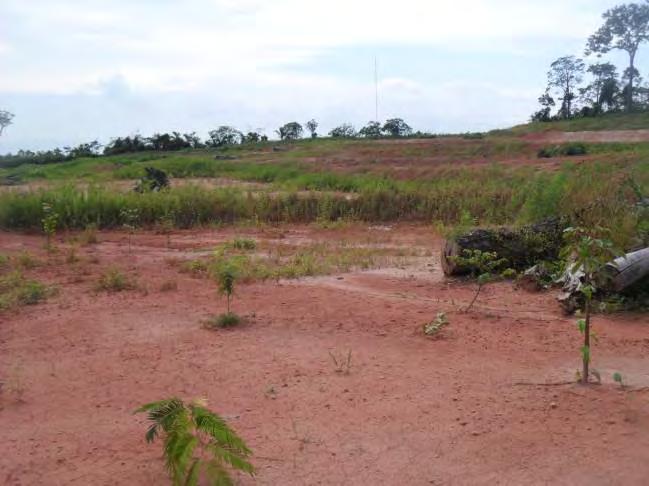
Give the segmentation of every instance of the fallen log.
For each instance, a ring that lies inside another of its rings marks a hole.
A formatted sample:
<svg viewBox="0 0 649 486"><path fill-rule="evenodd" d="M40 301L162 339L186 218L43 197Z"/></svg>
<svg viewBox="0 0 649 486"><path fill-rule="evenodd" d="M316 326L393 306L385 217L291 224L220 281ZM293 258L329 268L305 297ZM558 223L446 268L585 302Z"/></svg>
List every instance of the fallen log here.
<svg viewBox="0 0 649 486"><path fill-rule="evenodd" d="M606 277L607 284L605 284L606 290L618 293L623 292L638 283L649 275L649 248L645 248L616 259L605 266L604 270Z"/></svg>
<svg viewBox="0 0 649 486"><path fill-rule="evenodd" d="M637 285L648 281L649 277L649 247L629 253L606 264L598 275L598 295L623 294L628 292L632 293ZM566 270L560 280L563 284L562 292L556 298L566 313L570 314L582 307L584 298L581 293L583 272L580 268L571 267Z"/></svg>
<svg viewBox="0 0 649 486"><path fill-rule="evenodd" d="M441 259L442 267L446 276L458 276L470 273L473 269L459 265L453 257L464 256L464 250L476 250L494 252L501 258L505 258L509 267L518 270L524 270L542 261L557 259L563 243L563 232L568 225L561 219L550 219L537 224L524 226L516 229L505 227L486 229L476 229L449 239L442 250Z"/></svg>

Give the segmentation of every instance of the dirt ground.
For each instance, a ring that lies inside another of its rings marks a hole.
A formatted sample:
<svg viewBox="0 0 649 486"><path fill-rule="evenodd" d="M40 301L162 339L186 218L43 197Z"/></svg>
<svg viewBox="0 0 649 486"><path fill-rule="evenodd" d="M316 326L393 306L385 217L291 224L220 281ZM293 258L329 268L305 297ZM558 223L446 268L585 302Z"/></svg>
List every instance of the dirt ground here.
<svg viewBox="0 0 649 486"><path fill-rule="evenodd" d="M444 280L437 258L413 259L409 264L347 274L238 286L233 309L249 318L246 324L233 330L209 331L200 322L226 308L212 281L181 273L168 261L187 258L238 234L263 240L281 237L291 242L339 239L438 251L442 242L429 226L368 227L359 225L331 231L313 227L237 228L173 233L169 249L164 235L137 234L129 257L124 233L102 233L98 244L78 248L79 264L66 264L63 250L29 274L57 286L59 292L44 303L0 315L0 379L5 382L0 401L0 483L10 485L167 485L160 445L144 443L145 417L131 413L141 404L175 395L184 398L205 397L211 408L225 416L253 450L256 478L238 477L240 485L384 484L388 485L533 484L646 484L649 476L649 392L636 389L649 386L649 317L633 314L595 317L599 339L592 356L604 382L601 386L546 386L542 384L573 379L579 360L579 336L573 319L561 315L551 293L529 293L507 282L489 285L470 314L459 312L474 294L471 282ZM93 291L99 273L114 264L137 277L141 289L111 294ZM42 237L0 232L1 251L12 255L27 249L45 262ZM446 311L451 324L437 340L423 337L421 326ZM352 351L349 373L337 373L330 354L341 357ZM630 389L623 391L610 378L621 371ZM176 281L178 289L161 292L162 283Z"/></svg>
<svg viewBox="0 0 649 486"><path fill-rule="evenodd" d="M636 130L613 130L591 131L569 132L552 131L530 134L522 137L523 140L535 142L554 143L582 142L589 143L612 143L616 142L625 143L649 142L649 129L638 129Z"/></svg>

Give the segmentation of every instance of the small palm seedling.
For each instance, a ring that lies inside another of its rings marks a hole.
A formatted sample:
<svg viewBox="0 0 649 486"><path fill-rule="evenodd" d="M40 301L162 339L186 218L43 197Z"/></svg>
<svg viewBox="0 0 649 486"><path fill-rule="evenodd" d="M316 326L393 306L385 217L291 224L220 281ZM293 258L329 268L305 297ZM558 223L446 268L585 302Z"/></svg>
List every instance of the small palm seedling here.
<svg viewBox="0 0 649 486"><path fill-rule="evenodd" d="M581 350L582 360L582 371L579 376L583 384L587 384L591 373L589 369L591 361L591 340L597 340L597 336L593 332L591 327L592 315L592 302L595 294L602 283L603 278L601 270L610 261L621 254L613 245L611 241L600 236L609 232L601 227L590 230L583 228L569 228L563 233L567 244L563 251L563 255L569 262L566 271L573 273L578 270L582 275L579 290L584 299L584 318L577 322L578 328L584 339Z"/></svg>
<svg viewBox="0 0 649 486"><path fill-rule="evenodd" d="M47 203L43 203L42 207L43 213L43 217L41 221L43 231L46 237L46 248L49 252L53 250L52 242L56 234L57 224L58 224L59 216L53 209L51 205Z"/></svg>
<svg viewBox="0 0 649 486"><path fill-rule="evenodd" d="M469 312L475 303L484 286L491 282L495 279L495 273L507 263L506 259L498 257L497 253L478 250L463 250L463 256L452 257L454 264L471 269L471 276L477 279L477 287L476 292L471 302L463 312Z"/></svg>
<svg viewBox="0 0 649 486"><path fill-rule="evenodd" d="M135 413L146 413L151 424L145 435L146 441L151 444L159 435L162 439L165 463L174 486L196 486L203 477L207 483L216 486L233 485L230 469L254 475L254 467L249 461L250 451L244 442L227 424L220 416L206 408L199 400L186 404L177 397L147 404L139 408Z"/></svg>
<svg viewBox="0 0 649 486"><path fill-rule="evenodd" d="M440 312L433 321L432 321L423 325L423 331L426 336L433 337L438 335L444 328L450 324L447 316L444 312Z"/></svg>
<svg viewBox="0 0 649 486"><path fill-rule="evenodd" d="M120 212L120 217L123 223L122 224L123 228L128 231L128 251L131 255L131 243L132 237L137 229L139 225L139 212L137 208L123 208Z"/></svg>

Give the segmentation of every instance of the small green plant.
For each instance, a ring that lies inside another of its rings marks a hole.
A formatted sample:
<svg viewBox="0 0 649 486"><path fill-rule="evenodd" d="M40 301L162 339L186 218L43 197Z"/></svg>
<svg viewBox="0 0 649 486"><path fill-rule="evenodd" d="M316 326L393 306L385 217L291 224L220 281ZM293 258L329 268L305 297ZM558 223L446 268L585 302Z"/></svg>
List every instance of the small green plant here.
<svg viewBox="0 0 649 486"><path fill-rule="evenodd" d="M232 241L231 245L233 249L248 251L256 250L257 246L255 239L245 238L236 238Z"/></svg>
<svg viewBox="0 0 649 486"><path fill-rule="evenodd" d="M617 372L613 374L613 380L620 385L621 388L625 388L626 385L625 385L622 374L618 372Z"/></svg>
<svg viewBox="0 0 649 486"><path fill-rule="evenodd" d="M231 300L234 293L234 289L236 278L237 278L235 269L231 266L226 266L219 271L217 275L217 281L220 295L226 295L227 307L227 314L231 314Z"/></svg>
<svg viewBox="0 0 649 486"><path fill-rule="evenodd" d="M424 324L423 329L424 334L431 337L436 336L442 331L442 329L450 324L447 316L444 312L440 312L433 321L428 323Z"/></svg>
<svg viewBox="0 0 649 486"><path fill-rule="evenodd" d="M111 292L119 292L127 290L133 290L136 286L135 282L117 268L113 267L102 274L97 284L97 290Z"/></svg>
<svg viewBox="0 0 649 486"><path fill-rule="evenodd" d="M498 258L497 253L478 250L464 250L462 256L451 257L454 263L460 266L471 269L471 276L477 279L477 287L476 292L471 302L463 312L469 312L475 303L484 286L496 279L494 275L502 267L507 264L507 260L503 258Z"/></svg>
<svg viewBox="0 0 649 486"><path fill-rule="evenodd" d="M579 271L583 274L579 291L584 298L584 318L577 321L578 328L584 339L581 350L582 360L582 371L579 376L583 384L588 384L590 375L591 351L591 338L596 341L597 337L592 330L592 304L593 298L598 289L603 283L602 268L610 261L622 253L615 248L610 240L605 238L610 232L602 227L591 229L576 227L566 229L564 233L566 245L561 255L568 261L569 267L565 270L569 272Z"/></svg>
<svg viewBox="0 0 649 486"><path fill-rule="evenodd" d="M212 486L224 486L233 484L229 469L254 475L255 470L249 459L251 452L244 442L227 424L220 416L206 408L204 401L195 400L188 404L177 398L172 398L143 405L135 413L146 413L151 424L145 436L147 442L151 443L160 435L162 439L165 464L174 486L196 486L202 477Z"/></svg>
<svg viewBox="0 0 649 486"><path fill-rule="evenodd" d="M56 213L51 205L47 203L43 203L42 206L43 216L41 221L42 225L42 229L46 236L46 249L51 252L53 249L52 241L56 235L56 231L59 218L59 215Z"/></svg>
<svg viewBox="0 0 649 486"><path fill-rule="evenodd" d="M132 237L139 226L140 218L139 210L136 208L123 208L120 212L120 218L122 221L122 226L128 233L128 251L131 255L131 245Z"/></svg>

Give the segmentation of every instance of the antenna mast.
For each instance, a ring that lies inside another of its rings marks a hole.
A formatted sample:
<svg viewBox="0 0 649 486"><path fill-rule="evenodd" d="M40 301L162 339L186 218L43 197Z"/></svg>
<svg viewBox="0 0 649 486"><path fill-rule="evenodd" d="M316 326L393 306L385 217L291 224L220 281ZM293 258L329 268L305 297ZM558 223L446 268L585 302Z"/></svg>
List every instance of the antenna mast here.
<svg viewBox="0 0 649 486"><path fill-rule="evenodd" d="M379 120L379 105L378 84L378 65L376 55L374 61L375 73L375 107L375 120L378 124Z"/></svg>

